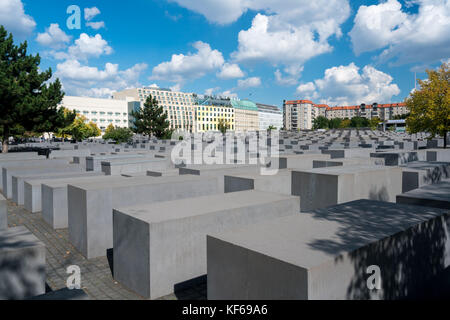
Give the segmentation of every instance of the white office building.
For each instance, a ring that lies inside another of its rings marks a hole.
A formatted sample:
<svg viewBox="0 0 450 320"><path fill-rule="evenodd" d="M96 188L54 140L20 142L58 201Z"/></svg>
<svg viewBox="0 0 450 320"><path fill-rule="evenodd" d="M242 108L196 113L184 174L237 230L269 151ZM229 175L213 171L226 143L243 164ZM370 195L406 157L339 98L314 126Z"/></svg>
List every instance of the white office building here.
<svg viewBox="0 0 450 320"><path fill-rule="evenodd" d="M109 99L89 98L85 97L65 96L60 106L70 110L76 110L77 113L86 117L88 122L96 123L99 128L103 131L111 124L117 127L130 127L132 118L130 114L133 109L139 108L140 104L132 99L119 100Z"/></svg>
<svg viewBox="0 0 450 320"><path fill-rule="evenodd" d="M195 98L193 93L176 92L169 89L150 87L145 87L141 88L137 88L127 89L113 94L113 98L119 100L125 100L123 99L131 98L140 102L142 108L147 98L151 96L157 99L158 105L163 106L164 110L168 115L168 121L170 121L170 128L184 130L190 132L196 132L196 111Z"/></svg>
<svg viewBox="0 0 450 320"><path fill-rule="evenodd" d="M269 105L261 104L256 103L259 115L259 130L262 131L267 130L271 126L272 126L279 130L283 127L283 113L278 107Z"/></svg>

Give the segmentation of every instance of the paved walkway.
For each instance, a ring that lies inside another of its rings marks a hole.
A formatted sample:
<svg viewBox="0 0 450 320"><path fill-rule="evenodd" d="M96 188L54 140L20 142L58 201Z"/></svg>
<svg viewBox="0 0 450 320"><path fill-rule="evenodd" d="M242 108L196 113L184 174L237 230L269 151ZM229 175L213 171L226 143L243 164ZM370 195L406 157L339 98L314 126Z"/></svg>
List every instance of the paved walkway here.
<svg viewBox="0 0 450 320"><path fill-rule="evenodd" d="M47 285L51 291L62 289L66 287L66 280L69 275L66 272L66 268L71 265L76 265L80 267L81 271L81 282L82 288L92 300L142 300L144 298L128 290L113 279L110 265L111 260L106 257L102 257L88 260L81 255L68 241L68 229L54 230L48 225L44 221L41 214L32 214L25 210L23 206L18 206L9 201L8 206L8 223L10 227L21 226L25 226L46 245L46 257ZM174 294L161 298L164 300L201 300L206 299L206 283L202 283L183 290Z"/></svg>

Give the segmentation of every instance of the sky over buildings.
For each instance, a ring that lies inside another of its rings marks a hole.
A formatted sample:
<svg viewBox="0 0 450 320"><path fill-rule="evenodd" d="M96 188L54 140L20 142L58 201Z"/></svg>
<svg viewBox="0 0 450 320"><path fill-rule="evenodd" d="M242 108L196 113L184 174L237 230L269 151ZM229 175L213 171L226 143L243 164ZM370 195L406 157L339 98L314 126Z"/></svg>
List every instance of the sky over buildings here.
<svg viewBox="0 0 450 320"><path fill-rule="evenodd" d="M156 85L191 92L236 96L260 102L282 106L282 99L310 99L318 103L333 105L402 102L414 87L414 71L420 79L426 77L424 69L435 68L450 58L450 0L390 0L384 1L310 0L132 0L127 2L100 0L0 0L0 23L14 34L16 41L28 40L31 53L39 52L42 57L41 68L51 67L55 77L60 78L67 94L95 97L109 97L115 91L131 87ZM77 5L81 10L81 29L69 29L66 22L70 16L66 9L71 5Z"/></svg>

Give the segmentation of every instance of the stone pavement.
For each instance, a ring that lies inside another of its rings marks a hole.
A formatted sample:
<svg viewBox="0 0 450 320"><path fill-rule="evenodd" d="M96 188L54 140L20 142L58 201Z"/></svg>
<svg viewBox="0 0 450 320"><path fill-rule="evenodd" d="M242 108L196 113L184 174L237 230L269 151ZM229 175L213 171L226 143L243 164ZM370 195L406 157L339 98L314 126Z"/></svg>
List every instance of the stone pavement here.
<svg viewBox="0 0 450 320"><path fill-rule="evenodd" d="M112 267L112 254L108 254L108 257L102 257L88 260L81 255L71 244L68 239L68 229L54 230L44 222L41 214L32 214L25 210L23 206L18 206L8 200L8 219L9 227L22 226L26 227L38 238L46 244L46 251L47 290L50 291L58 290L66 287L66 279L70 275L66 273L66 268L71 265L76 265L80 267L81 271L81 282L82 288L92 300L142 300L143 298L127 289L113 279L110 264ZM206 282L201 282L179 291L174 294L160 298L162 300L206 300Z"/></svg>

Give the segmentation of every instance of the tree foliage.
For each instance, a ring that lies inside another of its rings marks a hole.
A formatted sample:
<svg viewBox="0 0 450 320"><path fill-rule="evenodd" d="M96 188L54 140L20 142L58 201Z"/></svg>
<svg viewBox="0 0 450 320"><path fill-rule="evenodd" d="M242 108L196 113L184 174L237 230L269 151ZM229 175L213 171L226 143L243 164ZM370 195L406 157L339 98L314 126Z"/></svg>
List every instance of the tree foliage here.
<svg viewBox="0 0 450 320"><path fill-rule="evenodd" d="M406 100L406 104L410 111L410 115L406 121L408 133L428 132L431 138L440 135L444 137L444 147L447 146L446 140L447 134L450 129L450 63L445 63L437 70L427 70L428 80L418 80L420 89L412 92Z"/></svg>
<svg viewBox="0 0 450 320"><path fill-rule="evenodd" d="M218 129L222 134L226 134L226 133L230 128L231 127L229 122L227 122L225 118L222 118L218 120Z"/></svg>
<svg viewBox="0 0 450 320"><path fill-rule="evenodd" d="M145 103L143 108L138 111L132 111L131 114L134 118L132 131L138 134L142 134L150 136L154 136L160 139L167 139L171 137L173 131L169 129L170 123L168 120L168 116L165 112L163 107L158 105L158 101L150 95L147 99Z"/></svg>
<svg viewBox="0 0 450 320"><path fill-rule="evenodd" d="M104 136L103 134L103 139L108 140L114 140L117 144L129 142L133 136L133 132L128 128L123 128L115 127L111 124L112 125L109 125L105 132Z"/></svg>
<svg viewBox="0 0 450 320"><path fill-rule="evenodd" d="M97 137L101 135L101 131L96 124L92 122L86 123L87 118L81 115L77 115L77 116L73 122L68 128L68 132L72 137L75 141L81 141L93 137Z"/></svg>
<svg viewBox="0 0 450 320"><path fill-rule="evenodd" d="M313 128L314 130L323 129L328 129L329 121L326 117L322 116L318 116L318 117L314 119L313 124Z"/></svg>
<svg viewBox="0 0 450 320"><path fill-rule="evenodd" d="M376 130L377 129L379 124L381 121L382 120L378 117L375 117L370 120L369 121L369 126L372 130Z"/></svg>
<svg viewBox="0 0 450 320"><path fill-rule="evenodd" d="M57 79L52 83L48 83L52 76L51 68L46 71L40 72L39 66L41 58L38 54L34 56L27 53L27 41L15 46L12 34L9 34L3 26L0 26L0 117L1 139L3 143L3 153L8 151L7 141L10 136L31 132L39 133L50 132L55 132L61 125L63 112L57 108L63 98L64 94L61 89L61 82Z"/></svg>

